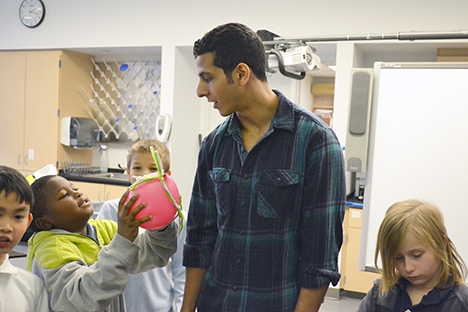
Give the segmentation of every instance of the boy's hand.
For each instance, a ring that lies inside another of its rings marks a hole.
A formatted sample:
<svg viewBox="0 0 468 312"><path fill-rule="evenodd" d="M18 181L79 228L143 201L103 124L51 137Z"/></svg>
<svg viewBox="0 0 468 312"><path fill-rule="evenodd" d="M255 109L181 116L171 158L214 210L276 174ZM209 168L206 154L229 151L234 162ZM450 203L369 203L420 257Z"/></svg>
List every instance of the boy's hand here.
<svg viewBox="0 0 468 312"><path fill-rule="evenodd" d="M125 204L129 191L127 190L123 195L119 201L118 216L118 229L117 233L126 238L132 242L135 240L138 235L139 227L142 224L152 219L152 216L148 216L137 220L135 218L138 213L147 205L146 202L141 203L130 212L130 210L133 205L138 198L138 194L133 195L131 199Z"/></svg>

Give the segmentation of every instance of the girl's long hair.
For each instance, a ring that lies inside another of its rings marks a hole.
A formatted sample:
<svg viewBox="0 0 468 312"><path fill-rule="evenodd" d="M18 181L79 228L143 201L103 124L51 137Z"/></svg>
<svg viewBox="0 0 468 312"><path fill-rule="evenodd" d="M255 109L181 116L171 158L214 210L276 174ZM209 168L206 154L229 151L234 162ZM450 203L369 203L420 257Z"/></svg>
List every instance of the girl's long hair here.
<svg viewBox="0 0 468 312"><path fill-rule="evenodd" d="M409 234L412 233L434 252L440 261L440 273L439 282L435 287L442 288L448 288L455 284L464 285L467 274L467 268L452 242L448 236L441 211L435 205L416 199L411 199L393 204L387 211L384 219L379 229L375 257L375 264L377 269L382 275L380 284L379 293L382 296L390 290L397 282L400 277L396 269L396 254L401 245L405 242ZM382 270L379 269L377 264L379 255L380 254L382 261Z"/></svg>

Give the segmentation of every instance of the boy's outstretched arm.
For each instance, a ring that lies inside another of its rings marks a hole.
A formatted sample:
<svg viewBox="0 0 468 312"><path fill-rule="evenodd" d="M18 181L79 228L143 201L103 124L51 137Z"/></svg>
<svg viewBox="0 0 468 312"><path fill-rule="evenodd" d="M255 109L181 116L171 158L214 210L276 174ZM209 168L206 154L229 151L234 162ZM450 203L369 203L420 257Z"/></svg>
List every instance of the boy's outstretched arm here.
<svg viewBox="0 0 468 312"><path fill-rule="evenodd" d="M137 206L130 212L130 209L138 198L138 195L135 195L125 204L128 194L127 190L123 195L119 202L118 215L118 236L124 237L129 240L139 247L139 251L135 256L129 269L130 273L135 274L148 271L157 267L163 267L167 265L169 259L177 250L178 225L176 219L163 229L152 231L139 228L141 224L148 221L157 216L149 216L136 220L135 217L140 211L146 207L145 201Z"/></svg>

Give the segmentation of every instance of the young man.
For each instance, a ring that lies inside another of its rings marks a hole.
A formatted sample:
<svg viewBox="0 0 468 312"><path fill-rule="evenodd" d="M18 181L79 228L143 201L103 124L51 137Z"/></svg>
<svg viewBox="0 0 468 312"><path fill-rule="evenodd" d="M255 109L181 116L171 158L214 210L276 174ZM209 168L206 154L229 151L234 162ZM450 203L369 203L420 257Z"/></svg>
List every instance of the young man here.
<svg viewBox="0 0 468 312"><path fill-rule="evenodd" d="M30 212L30 207L33 203L33 193L26 179L17 170L4 166L0 166L0 311L49 311L47 291L43 283L38 277L31 273L14 266L9 262L9 254L19 242L31 222L33 218Z"/></svg>
<svg viewBox="0 0 468 312"><path fill-rule="evenodd" d="M188 270L182 311L246 311L318 311L330 282L335 286L339 279L337 260L342 241L342 223L345 205L345 187L343 158L340 145L333 131L311 113L292 103L279 92L270 89L265 74L266 56L263 44L255 32L242 24L230 23L215 28L194 44L194 54L200 79L197 90L198 97L206 97L226 120L208 135L201 146L189 213L186 244L184 250L184 264Z"/></svg>
<svg viewBox="0 0 468 312"><path fill-rule="evenodd" d="M184 226L178 238L178 249L171 259L170 265L162 268L156 268L150 271L136 275L130 275L127 285L124 292L127 311L152 311L165 312L180 311L182 303L185 280L185 269L182 264L183 249L183 245L185 241L186 231ZM136 142L131 148L127 157L127 172L129 180L133 183L140 177L146 175L157 172L158 169L151 152L151 147L159 153L164 172L170 175L170 153L168 148L161 142L157 140L146 139ZM119 199L114 199L104 203L97 217L99 219L107 219L117 221L117 216Z"/></svg>

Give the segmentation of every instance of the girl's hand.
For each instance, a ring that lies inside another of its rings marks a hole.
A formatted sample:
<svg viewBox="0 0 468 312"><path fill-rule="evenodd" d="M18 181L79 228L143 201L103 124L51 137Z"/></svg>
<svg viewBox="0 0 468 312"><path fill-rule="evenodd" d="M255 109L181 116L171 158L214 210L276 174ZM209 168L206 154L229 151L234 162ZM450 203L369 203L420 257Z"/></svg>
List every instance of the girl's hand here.
<svg viewBox="0 0 468 312"><path fill-rule="evenodd" d="M135 218L138 213L147 205L146 202L141 203L130 212L130 210L133 205L138 198L138 194L133 195L127 203L125 203L129 192L127 189L119 201L118 216L118 229L117 233L126 238L132 242L135 240L138 235L139 227L142 224L152 219L152 216L148 216L137 220Z"/></svg>

